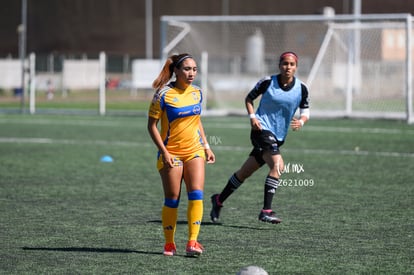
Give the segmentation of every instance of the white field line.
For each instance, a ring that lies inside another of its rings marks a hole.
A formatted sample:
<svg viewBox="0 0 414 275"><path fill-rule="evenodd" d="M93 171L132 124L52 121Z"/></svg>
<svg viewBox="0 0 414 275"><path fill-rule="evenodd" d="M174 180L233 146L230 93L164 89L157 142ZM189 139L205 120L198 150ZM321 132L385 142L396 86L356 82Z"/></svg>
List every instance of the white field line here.
<svg viewBox="0 0 414 275"><path fill-rule="evenodd" d="M122 141L116 141L94 140L75 140L61 139L39 138L21 138L17 137L1 138L0 136L0 143L8 143L31 144L52 144L75 145L88 145L121 146L139 146L144 147L155 146L149 143L142 143Z"/></svg>
<svg viewBox="0 0 414 275"><path fill-rule="evenodd" d="M5 138L0 138L0 143L25 143L48 144L61 144L84 145L104 145L125 146L148 147L155 146L151 143L144 143L120 141L115 141L93 140L94 141L80 140L53 139L45 138L21 138L17 137ZM16 124L59 125L95 126L106 127L127 126L123 123L115 121L99 121L77 120L76 119L59 121L46 119L16 119L0 118L0 124L6 124L11 123ZM308 125L303 131L324 132L359 133L378 134L401 135L414 135L414 130L407 130L383 128L363 128L341 127L325 127ZM414 153L388 152L374 152L358 150L335 150L313 149L298 150L284 148L284 151L299 152L305 154L322 154L327 155L331 154L352 155L368 155L390 157L414 157ZM203 124L206 129L210 128L223 129L249 129L250 125L247 123L223 123L207 122ZM248 147L228 146L215 146L215 150L232 151L247 151L252 149ZM128 127L134 127L130 125Z"/></svg>
<svg viewBox="0 0 414 275"><path fill-rule="evenodd" d="M126 125L125 123L114 121L95 120L91 121L87 120L75 120L77 119L69 120L59 120L37 119L33 120L29 119L12 119L0 118L0 124L17 124L21 125L25 124L32 125L64 125L81 126L85 126L87 127L92 126L113 127L120 126L125 127Z"/></svg>
<svg viewBox="0 0 414 275"><path fill-rule="evenodd" d="M139 142L117 141L93 140L76 140L62 139L40 138L27 138L11 137L5 138L0 137L0 143L8 143L31 144L52 144L75 145L91 145L114 146L141 147L154 147L155 151L155 146L149 142ZM335 150L313 149L285 149L282 151L306 154L327 155L344 155L367 156L392 157L401 157L414 158L414 153L388 152L375 152L359 150ZM236 146L222 146L218 145L213 147L213 150L222 151L244 151L249 152L251 148L250 147Z"/></svg>
<svg viewBox="0 0 414 275"><path fill-rule="evenodd" d="M394 134L398 135L403 134L407 134L414 135L414 130L389 129L387 128L363 128L341 127L329 127L305 125L303 131L320 132L329 132L352 133L357 133L380 134ZM231 124L220 124L204 123L204 128L231 129L250 129L250 124L246 123L246 124L237 123Z"/></svg>
<svg viewBox="0 0 414 275"><path fill-rule="evenodd" d="M10 123L17 124L44 125L70 125L83 126L120 127L134 127L138 125L126 125L125 123L116 121L109 121L101 120L103 121L75 120L77 119L70 120L38 119L34 120L30 119L17 119L1 118L0 116L0 124L6 124ZM342 127L329 127L306 125L303 131L322 132L358 133L385 134L397 134L395 135L405 134L414 135L414 129L407 130L383 128L364 128ZM227 122L223 123L209 122L202 123L206 129L212 128L219 129L250 129L250 123L233 123Z"/></svg>

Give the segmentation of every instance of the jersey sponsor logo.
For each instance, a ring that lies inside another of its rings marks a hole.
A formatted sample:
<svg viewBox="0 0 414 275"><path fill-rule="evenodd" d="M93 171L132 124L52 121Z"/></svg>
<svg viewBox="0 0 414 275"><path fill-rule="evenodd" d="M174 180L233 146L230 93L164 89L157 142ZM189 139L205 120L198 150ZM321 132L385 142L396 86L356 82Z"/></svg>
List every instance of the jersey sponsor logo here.
<svg viewBox="0 0 414 275"><path fill-rule="evenodd" d="M177 112L179 113L177 114L179 117L188 115L190 112L191 111L185 111L181 112Z"/></svg>

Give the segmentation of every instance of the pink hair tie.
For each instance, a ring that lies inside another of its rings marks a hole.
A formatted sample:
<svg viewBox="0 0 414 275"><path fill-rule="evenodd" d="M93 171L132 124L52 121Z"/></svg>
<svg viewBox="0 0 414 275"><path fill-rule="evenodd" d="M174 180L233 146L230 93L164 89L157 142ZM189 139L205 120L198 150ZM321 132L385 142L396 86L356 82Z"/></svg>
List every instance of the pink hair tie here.
<svg viewBox="0 0 414 275"><path fill-rule="evenodd" d="M298 56L293 52L285 52L281 54L280 57L279 61L281 62L284 59L288 56L290 56L294 58L297 64L298 60Z"/></svg>

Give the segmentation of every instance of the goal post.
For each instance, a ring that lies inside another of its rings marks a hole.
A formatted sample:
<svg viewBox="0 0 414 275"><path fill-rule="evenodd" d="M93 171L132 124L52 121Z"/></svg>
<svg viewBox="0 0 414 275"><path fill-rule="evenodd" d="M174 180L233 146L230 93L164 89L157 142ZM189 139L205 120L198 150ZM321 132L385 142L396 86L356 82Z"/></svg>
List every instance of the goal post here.
<svg viewBox="0 0 414 275"><path fill-rule="evenodd" d="M409 124L414 124L414 108L413 85L413 78L412 73L413 71L414 53L413 51L414 47L412 35L413 35L413 28L412 24L414 20L410 14L407 18L406 33L405 31L407 44L406 45L406 54L407 60L405 64L406 66L407 79L406 83L407 99L407 120Z"/></svg>
<svg viewBox="0 0 414 275"><path fill-rule="evenodd" d="M412 30L412 17L408 14L371 14L358 16L350 15L337 15L333 17L327 17L323 15L263 16L165 16L161 17L161 56L163 60L173 53L190 52L199 62L208 62L208 66L199 63L201 78L206 84L202 87L208 91L207 111L231 114L244 114L244 97L262 76L278 73L278 56L284 51L293 50L300 56L297 76L307 84L310 90L312 115L323 117L358 117L403 119L413 123L412 66L413 59Z"/></svg>

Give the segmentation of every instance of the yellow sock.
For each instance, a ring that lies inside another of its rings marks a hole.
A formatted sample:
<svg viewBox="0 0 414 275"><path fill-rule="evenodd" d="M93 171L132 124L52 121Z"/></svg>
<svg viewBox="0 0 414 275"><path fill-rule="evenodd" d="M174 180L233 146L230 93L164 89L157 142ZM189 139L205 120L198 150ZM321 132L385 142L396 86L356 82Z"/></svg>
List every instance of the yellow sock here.
<svg viewBox="0 0 414 275"><path fill-rule="evenodd" d="M188 225L189 240L197 240L197 238L199 234L203 213L203 200L189 200L188 205L187 213Z"/></svg>
<svg viewBox="0 0 414 275"><path fill-rule="evenodd" d="M164 234L166 244L167 243L174 243L174 239L177 221L178 215L178 208L172 208L164 205L162 209L162 223Z"/></svg>

